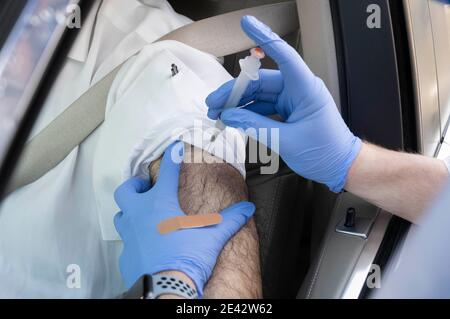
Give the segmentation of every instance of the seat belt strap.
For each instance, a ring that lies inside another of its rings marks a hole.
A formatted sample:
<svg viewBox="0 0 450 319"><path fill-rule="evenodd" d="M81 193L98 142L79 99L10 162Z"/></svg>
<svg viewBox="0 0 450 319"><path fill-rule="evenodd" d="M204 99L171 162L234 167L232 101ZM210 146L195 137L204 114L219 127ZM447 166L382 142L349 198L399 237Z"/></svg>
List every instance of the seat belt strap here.
<svg viewBox="0 0 450 319"><path fill-rule="evenodd" d="M74 102L62 113L38 134L27 143L7 188L7 194L23 186L34 182L60 163L69 153L81 143L104 121L107 99L110 88L121 66L120 65L90 88ZM231 12L195 22L180 28L162 37L157 41L170 40L175 40L186 44L197 49L219 57L243 51L254 46L252 42L242 31L240 27L240 18L245 15L253 15L268 25L277 33L283 36L298 30L299 24L295 0L279 3L255 7Z"/></svg>
<svg viewBox="0 0 450 319"><path fill-rule="evenodd" d="M104 121L106 104L109 90L120 68L120 65L83 94L64 111L59 115L37 135L27 142L21 156L17 167L8 185L6 192L8 194L16 189L35 181L60 163L75 147L81 143Z"/></svg>
<svg viewBox="0 0 450 319"><path fill-rule="evenodd" d="M195 22L184 26L169 33L159 40L177 40L197 49L211 54L217 57L225 56L246 50L251 48L255 45L252 40L245 35L240 26L240 21L243 16L248 15L254 16L272 28L274 32L282 36L289 34L297 30L299 26L297 10L295 1L288 1L279 3L266 5L235 11Z"/></svg>

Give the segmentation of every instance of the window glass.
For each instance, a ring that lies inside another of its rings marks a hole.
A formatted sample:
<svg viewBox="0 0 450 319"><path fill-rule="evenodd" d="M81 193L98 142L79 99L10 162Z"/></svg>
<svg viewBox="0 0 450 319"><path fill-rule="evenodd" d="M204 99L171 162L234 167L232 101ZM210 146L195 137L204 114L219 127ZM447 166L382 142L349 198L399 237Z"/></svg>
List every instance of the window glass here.
<svg viewBox="0 0 450 319"><path fill-rule="evenodd" d="M8 37L0 52L0 155L0 163L18 124L33 93L52 52L64 30L66 19L66 9L70 1L66 0L29 0L25 6L23 11Z"/></svg>

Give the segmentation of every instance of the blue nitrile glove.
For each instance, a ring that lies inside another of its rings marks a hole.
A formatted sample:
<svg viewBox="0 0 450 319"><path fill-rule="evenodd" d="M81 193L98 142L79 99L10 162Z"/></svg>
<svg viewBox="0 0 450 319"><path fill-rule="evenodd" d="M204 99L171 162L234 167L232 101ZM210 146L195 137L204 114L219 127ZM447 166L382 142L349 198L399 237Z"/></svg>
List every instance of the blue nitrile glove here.
<svg viewBox="0 0 450 319"><path fill-rule="evenodd" d="M252 16L244 16L241 21L242 30L278 64L279 70L260 70L260 80L252 82L241 101L241 105L256 101L244 109L234 108L221 112L234 83L233 79L208 96L206 102L209 108L208 115L211 119L216 119L220 116L221 120L228 126L245 129L254 128L258 131L256 137L249 131L249 135L258 139L271 148L277 141L271 140L271 129L279 129L279 151L280 155L290 168L303 177L325 184L334 192L339 192L344 187L349 169L361 147L361 140L352 134L343 120L332 97L321 79L313 74L296 51L269 28ZM284 122L275 121L265 116L279 113ZM269 135L267 139L260 133L259 129L265 129Z"/></svg>
<svg viewBox="0 0 450 319"><path fill-rule="evenodd" d="M171 270L179 271L189 276L196 285L200 297L204 286L208 280L216 263L216 259L227 242L248 220L253 214L255 209L254 204L247 202L241 202L222 211L223 220L219 225L201 228L180 230L167 234L161 235L156 228L161 221L177 216L184 216L178 200L178 189L179 173L184 150L182 142L177 142L167 149L162 160L158 181L151 189L149 181L138 178L132 178L120 186L114 194L117 203L121 210L115 217L115 226L123 241L124 247L120 259L120 268L126 287L130 288L142 275Z"/></svg>

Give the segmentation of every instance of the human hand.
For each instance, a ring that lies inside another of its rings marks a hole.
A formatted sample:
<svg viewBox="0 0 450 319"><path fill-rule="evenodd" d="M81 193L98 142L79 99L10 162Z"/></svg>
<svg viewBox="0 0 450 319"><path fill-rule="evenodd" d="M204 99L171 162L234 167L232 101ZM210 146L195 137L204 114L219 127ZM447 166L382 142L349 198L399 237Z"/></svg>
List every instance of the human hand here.
<svg viewBox="0 0 450 319"><path fill-rule="evenodd" d="M236 108L223 111L223 107L234 84L234 80L230 81L208 96L206 102L209 108L208 115L211 119L221 119L226 125L245 130L252 128L256 129L256 135L252 136L269 147L279 142L279 154L290 168L303 177L325 184L334 192L340 192L345 184L349 169L361 149L361 140L352 134L343 120L331 95L322 80L314 75L296 51L265 25L252 16L244 16L241 22L243 31L278 64L279 70L261 70L259 80L251 82L240 104L253 103L244 108ZM283 123L266 117L276 113L282 117ZM278 129L279 141L272 139L271 129ZM262 134L266 129L268 139ZM252 135L252 129L248 131Z"/></svg>
<svg viewBox="0 0 450 319"><path fill-rule="evenodd" d="M124 247L120 259L120 268L125 284L129 289L143 274L153 274L165 271L180 271L192 279L196 286L198 294L202 295L204 285L210 277L218 256L227 242L248 220L253 214L255 209L254 205L248 202L241 202L231 206L221 212L222 222L217 225L201 228L179 230L165 235L159 233L157 227L161 221L174 217L184 215L178 200L178 191L179 173L184 151L183 142L178 142L170 146L166 151L163 158L157 183L152 188L149 181L138 178L132 178L121 185L114 194L117 203L121 210L115 217L115 226L123 241Z"/></svg>

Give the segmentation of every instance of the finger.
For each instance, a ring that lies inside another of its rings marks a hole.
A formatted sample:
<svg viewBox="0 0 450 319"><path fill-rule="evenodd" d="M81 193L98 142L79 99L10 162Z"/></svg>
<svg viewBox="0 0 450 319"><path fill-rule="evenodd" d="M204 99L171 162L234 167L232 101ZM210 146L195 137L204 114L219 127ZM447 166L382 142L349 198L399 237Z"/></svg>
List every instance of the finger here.
<svg viewBox="0 0 450 319"><path fill-rule="evenodd" d="M264 102L271 103L273 104L277 102L278 98L279 95L274 94L270 93L258 93L252 96L246 97L242 99L240 105L244 105L243 106L251 102Z"/></svg>
<svg viewBox="0 0 450 319"><path fill-rule="evenodd" d="M251 110L262 115L271 115L277 113L275 106L275 104L278 100L278 95L270 93L261 93L253 95L246 97L244 97L239 104L241 106L246 109ZM210 108L207 115L211 119L216 120L220 118L220 114L225 110L223 108L217 109Z"/></svg>
<svg viewBox="0 0 450 319"><path fill-rule="evenodd" d="M156 183L155 187L165 191L167 195L172 196L177 196L178 192L179 179L179 175L182 161L184 156L184 143L179 141L169 146L166 150L162 159L157 183Z"/></svg>
<svg viewBox="0 0 450 319"><path fill-rule="evenodd" d="M253 215L255 211L255 207L253 203L245 201L238 203L231 206L222 211L221 214L223 219L221 223L217 225L214 229L214 231L218 231L223 237L222 238L226 242L237 232L244 226Z"/></svg>
<svg viewBox="0 0 450 319"><path fill-rule="evenodd" d="M120 209L125 210L126 205L129 200L129 198L137 194L147 192L151 187L150 181L137 177L132 177L126 181L121 185L117 188L114 194L114 198L116 202Z"/></svg>
<svg viewBox="0 0 450 319"><path fill-rule="evenodd" d="M262 102L257 102L250 104L243 109L266 116L275 114L277 113L275 107L276 106L272 103Z"/></svg>
<svg viewBox="0 0 450 319"><path fill-rule="evenodd" d="M123 239L123 212L119 211L114 217L114 225L117 231L117 232L122 239Z"/></svg>
<svg viewBox="0 0 450 319"><path fill-rule="evenodd" d="M251 82L244 95L244 97L254 94L263 93L270 93L275 95L280 93L283 89L283 78L281 73L279 70L261 69L259 72L259 79Z"/></svg>
<svg viewBox="0 0 450 319"><path fill-rule="evenodd" d="M241 26L243 30L256 44L262 48L267 55L274 59L285 79L299 87L304 87L304 85L309 85L315 77L296 50L288 44L275 33L267 26L252 16L244 16L241 20Z"/></svg>
<svg viewBox="0 0 450 319"><path fill-rule="evenodd" d="M239 104L242 105L246 104L253 100L266 101L272 101L277 99L278 95L283 90L283 80L281 74L278 70L260 70L260 75L258 80L250 82ZM206 98L206 103L208 107L208 117L215 120L218 118L226 103L236 80L231 80L224 84Z"/></svg>
<svg viewBox="0 0 450 319"><path fill-rule="evenodd" d="M222 85L215 91L208 95L205 102L208 108L208 112L207 115L210 119L217 120L224 107L225 104L231 92L233 86L236 80L234 79L227 82Z"/></svg>
<svg viewBox="0 0 450 319"><path fill-rule="evenodd" d="M267 117L245 109L230 109L223 112L220 119L228 126L243 129L246 133L246 134L267 146L272 145L272 139L274 138L279 139L279 132L285 125L284 123L273 120Z"/></svg>
<svg viewBox="0 0 450 319"><path fill-rule="evenodd" d="M259 80L251 81L244 94L242 98L258 97L258 93L269 94L276 96L282 91L283 87L283 79L280 71L276 70L269 70L263 69L259 71ZM209 109L222 109L224 106L230 94L232 89L235 82L235 78L225 83L221 86L215 91L210 94L206 99L206 103Z"/></svg>

